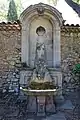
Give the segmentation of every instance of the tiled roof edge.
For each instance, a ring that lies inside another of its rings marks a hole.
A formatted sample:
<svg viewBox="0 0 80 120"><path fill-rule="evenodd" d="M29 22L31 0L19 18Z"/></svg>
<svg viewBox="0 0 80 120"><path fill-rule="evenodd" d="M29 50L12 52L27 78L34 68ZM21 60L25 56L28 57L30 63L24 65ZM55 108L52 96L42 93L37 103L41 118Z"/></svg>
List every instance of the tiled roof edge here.
<svg viewBox="0 0 80 120"><path fill-rule="evenodd" d="M15 30L21 30L21 24L19 20L12 22L1 22L0 25L0 31Z"/></svg>

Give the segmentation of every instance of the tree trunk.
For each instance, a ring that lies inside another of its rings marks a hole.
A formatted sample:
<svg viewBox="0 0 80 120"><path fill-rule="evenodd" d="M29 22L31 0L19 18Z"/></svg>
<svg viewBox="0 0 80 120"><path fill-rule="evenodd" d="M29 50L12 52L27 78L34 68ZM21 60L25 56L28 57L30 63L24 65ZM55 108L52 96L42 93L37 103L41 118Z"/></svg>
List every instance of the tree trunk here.
<svg viewBox="0 0 80 120"><path fill-rule="evenodd" d="M67 4L71 7L72 7L72 8L78 15L80 18L80 5L76 3L71 0L65 0Z"/></svg>

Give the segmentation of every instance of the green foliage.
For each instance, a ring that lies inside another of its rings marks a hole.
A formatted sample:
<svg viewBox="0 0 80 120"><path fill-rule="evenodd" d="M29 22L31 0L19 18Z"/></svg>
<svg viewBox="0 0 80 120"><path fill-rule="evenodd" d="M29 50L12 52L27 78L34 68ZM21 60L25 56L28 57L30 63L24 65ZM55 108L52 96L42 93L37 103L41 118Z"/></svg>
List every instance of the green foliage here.
<svg viewBox="0 0 80 120"><path fill-rule="evenodd" d="M5 0L4 1L0 0L0 22L3 21L5 21L7 18L8 4L9 3Z"/></svg>
<svg viewBox="0 0 80 120"><path fill-rule="evenodd" d="M73 72L74 78L75 81L74 82L76 83L74 84L80 86L80 64L76 64L72 72Z"/></svg>
<svg viewBox="0 0 80 120"><path fill-rule="evenodd" d="M56 7L58 0L48 0L48 2L54 4Z"/></svg>
<svg viewBox="0 0 80 120"><path fill-rule="evenodd" d="M5 21L7 19L6 12L0 12L0 21Z"/></svg>
<svg viewBox="0 0 80 120"><path fill-rule="evenodd" d="M76 64L73 70L73 73L76 74L80 74L80 64Z"/></svg>
<svg viewBox="0 0 80 120"><path fill-rule="evenodd" d="M51 1L55 6L57 4L58 0L48 0L50 4ZM80 0L71 0L74 2L78 4L80 3Z"/></svg>
<svg viewBox="0 0 80 120"><path fill-rule="evenodd" d="M79 4L80 2L80 0L71 0L74 2Z"/></svg>
<svg viewBox="0 0 80 120"><path fill-rule="evenodd" d="M18 19L18 17L16 7L14 0L10 0L9 7L8 11L7 18L8 21L12 21L12 22Z"/></svg>
<svg viewBox="0 0 80 120"><path fill-rule="evenodd" d="M24 0L15 0L16 7L18 16L18 19L20 15L24 9L21 2Z"/></svg>

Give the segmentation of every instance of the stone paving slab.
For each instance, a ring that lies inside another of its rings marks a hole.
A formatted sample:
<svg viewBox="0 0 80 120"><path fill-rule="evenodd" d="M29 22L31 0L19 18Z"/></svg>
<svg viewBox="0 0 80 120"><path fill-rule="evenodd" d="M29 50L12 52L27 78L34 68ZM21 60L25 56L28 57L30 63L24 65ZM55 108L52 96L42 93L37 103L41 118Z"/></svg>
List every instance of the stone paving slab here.
<svg viewBox="0 0 80 120"><path fill-rule="evenodd" d="M58 112L58 113L45 118L46 119L41 119L44 120L66 120L65 115L64 113L60 112Z"/></svg>
<svg viewBox="0 0 80 120"><path fill-rule="evenodd" d="M75 107L70 100L66 100L64 104L60 107L60 109L65 110L74 110Z"/></svg>

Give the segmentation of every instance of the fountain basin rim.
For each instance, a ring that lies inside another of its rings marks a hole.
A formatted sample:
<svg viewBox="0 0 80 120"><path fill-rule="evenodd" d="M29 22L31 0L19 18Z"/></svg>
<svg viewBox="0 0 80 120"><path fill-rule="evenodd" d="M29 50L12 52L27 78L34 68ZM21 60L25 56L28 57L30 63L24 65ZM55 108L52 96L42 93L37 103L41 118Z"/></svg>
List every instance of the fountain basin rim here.
<svg viewBox="0 0 80 120"><path fill-rule="evenodd" d="M52 89L42 90L38 90L26 89L21 88L21 90L25 93L23 94L30 95L35 95L39 96L48 95L56 95L58 91L56 90L58 89Z"/></svg>

